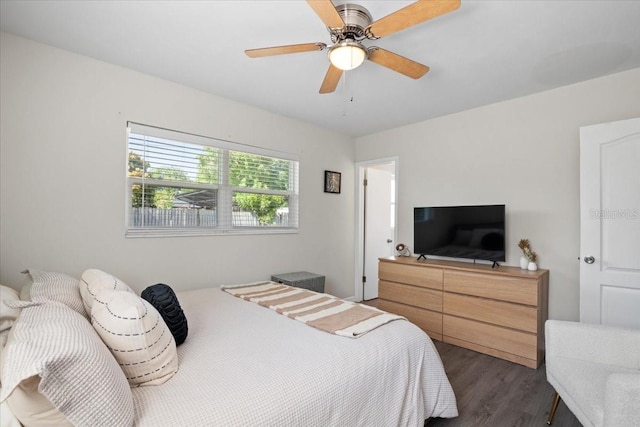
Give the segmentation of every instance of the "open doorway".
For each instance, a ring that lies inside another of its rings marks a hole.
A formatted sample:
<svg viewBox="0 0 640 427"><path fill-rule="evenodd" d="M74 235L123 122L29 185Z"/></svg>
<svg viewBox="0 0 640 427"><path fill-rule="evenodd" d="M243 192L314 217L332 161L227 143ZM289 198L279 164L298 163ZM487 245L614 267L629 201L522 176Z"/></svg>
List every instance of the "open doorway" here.
<svg viewBox="0 0 640 427"><path fill-rule="evenodd" d="M356 191L356 202L357 227L356 234L355 299L359 301L368 301L378 297L378 258L393 255L396 237L397 199L397 158L388 158L356 163L357 186Z"/></svg>

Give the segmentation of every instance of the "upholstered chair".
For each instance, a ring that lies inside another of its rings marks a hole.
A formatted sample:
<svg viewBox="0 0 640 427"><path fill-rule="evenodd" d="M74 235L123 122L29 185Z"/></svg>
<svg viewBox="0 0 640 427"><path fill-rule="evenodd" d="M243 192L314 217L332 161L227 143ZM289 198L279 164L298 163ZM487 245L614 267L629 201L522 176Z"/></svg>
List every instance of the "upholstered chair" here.
<svg viewBox="0 0 640 427"><path fill-rule="evenodd" d="M551 423L559 402L561 398L571 411L584 426L606 426L617 427L640 426L640 329L632 329L565 321L550 320L545 323L546 345L546 366L547 380L555 388L556 394L549 414L547 425Z"/></svg>

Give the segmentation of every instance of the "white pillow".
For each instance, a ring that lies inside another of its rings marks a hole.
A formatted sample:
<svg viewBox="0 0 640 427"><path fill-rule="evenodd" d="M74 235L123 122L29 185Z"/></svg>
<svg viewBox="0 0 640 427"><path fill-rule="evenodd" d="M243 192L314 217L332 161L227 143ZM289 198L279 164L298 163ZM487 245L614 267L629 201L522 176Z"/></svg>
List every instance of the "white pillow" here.
<svg viewBox="0 0 640 427"><path fill-rule="evenodd" d="M119 291L126 291L135 294L133 290L124 282L112 275L97 269L88 269L83 272L79 284L82 300L87 313L91 314L92 309L94 302L105 303L97 298L99 294L104 290Z"/></svg>
<svg viewBox="0 0 640 427"><path fill-rule="evenodd" d="M40 395L44 396L73 425L132 425L134 421L133 399L129 385L117 363L86 318L59 301L25 303L11 333L13 340L4 349L2 355L2 388L0 392L0 401L9 400L9 406L14 410L11 404L14 393L19 387L28 393L17 395L20 399L34 397L36 401L20 405L28 410L46 407ZM55 416L57 411L46 410L46 416ZM49 419L48 425L54 425L60 421ZM47 426L47 420L42 421Z"/></svg>
<svg viewBox="0 0 640 427"><path fill-rule="evenodd" d="M20 299L24 301L31 301L30 291L33 283L32 279L29 274L29 270L25 270L20 273L26 274L19 294Z"/></svg>
<svg viewBox="0 0 640 427"><path fill-rule="evenodd" d="M93 326L118 362L131 386L159 385L170 379L178 371L178 359L175 341L171 332L159 313L151 304L134 294L124 291L103 291L97 297L105 304L94 304L91 315Z"/></svg>
<svg viewBox="0 0 640 427"><path fill-rule="evenodd" d="M19 293L14 289L0 284L0 350L4 347L7 340L10 328L12 327L20 312L20 309L8 307L4 302L20 301Z"/></svg>
<svg viewBox="0 0 640 427"><path fill-rule="evenodd" d="M0 427L22 427L22 425L13 413L10 408L8 404L7 400L0 403Z"/></svg>
<svg viewBox="0 0 640 427"><path fill-rule="evenodd" d="M32 377L22 380L19 385L15 387L11 393L2 403L1 427L19 427L23 425L31 427L46 427L51 426L62 427L73 426L60 411L43 395L38 390L40 378L37 374ZM6 345L11 346L14 340L14 334L10 333ZM3 368L4 362L6 358L4 351L0 360L0 372Z"/></svg>
<svg viewBox="0 0 640 427"><path fill-rule="evenodd" d="M3 403L6 403L11 413L22 425L32 427L46 427L50 426L63 427L72 427L73 425L66 418L45 396L38 392L38 387L40 383L40 376L33 376L21 382L6 399Z"/></svg>
<svg viewBox="0 0 640 427"><path fill-rule="evenodd" d="M20 300L19 293L14 289L0 284L0 332L4 331L9 329L15 321L19 314L21 310L8 307L5 303L6 302L16 301Z"/></svg>
<svg viewBox="0 0 640 427"><path fill-rule="evenodd" d="M24 288L29 288L29 294L27 300L38 302L47 301L54 301L61 302L87 318L89 318L89 312L85 310L78 284L78 279L63 273L39 271L33 269L25 270L26 276ZM21 299L25 300L22 296L21 292Z"/></svg>

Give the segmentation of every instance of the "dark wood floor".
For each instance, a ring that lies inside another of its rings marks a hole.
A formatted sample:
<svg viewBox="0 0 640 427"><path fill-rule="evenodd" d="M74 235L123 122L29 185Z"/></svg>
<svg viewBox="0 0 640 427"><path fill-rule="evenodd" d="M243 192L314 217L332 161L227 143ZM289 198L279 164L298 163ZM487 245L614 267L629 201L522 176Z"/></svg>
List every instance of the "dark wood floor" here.
<svg viewBox="0 0 640 427"><path fill-rule="evenodd" d="M555 391L547 382L544 364L536 370L449 344L433 340L441 357L448 377L455 392L460 416L452 419L430 419L425 423L425 427L477 427L486 426L497 427L534 426L538 427L547 426L546 421ZM553 421L552 427L581 427L580 423L561 401ZM373 300L365 303L375 306L377 301Z"/></svg>
<svg viewBox="0 0 640 427"><path fill-rule="evenodd" d="M490 426L495 427L510 426L546 426L546 421L555 390L547 383L544 364L536 370L459 347L438 341L434 341L440 355L457 398L459 417L452 419L430 419L424 425L428 427L445 426L471 427ZM561 401L551 426L560 427L581 427L580 423Z"/></svg>

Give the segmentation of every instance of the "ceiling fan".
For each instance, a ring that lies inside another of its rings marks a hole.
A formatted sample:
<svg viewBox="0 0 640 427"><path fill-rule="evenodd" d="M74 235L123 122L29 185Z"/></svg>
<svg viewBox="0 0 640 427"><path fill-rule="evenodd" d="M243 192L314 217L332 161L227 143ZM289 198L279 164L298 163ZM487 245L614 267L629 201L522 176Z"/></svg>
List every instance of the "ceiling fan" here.
<svg viewBox="0 0 640 427"><path fill-rule="evenodd" d="M327 27L333 44L327 48L326 44L321 42L279 46L244 50L245 54L251 58L312 51L328 50L330 64L320 89L321 94L334 92L343 72L360 66L366 59L417 80L430 70L427 66L376 46L367 47L360 42L365 39L375 40L402 30L430 19L455 10L460 6L460 0L419 0L374 22L368 10L362 6L348 3L334 6L331 0L307 0L307 2Z"/></svg>

